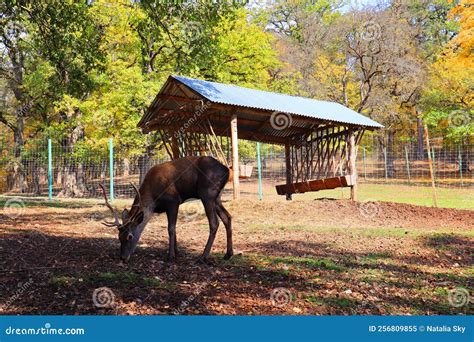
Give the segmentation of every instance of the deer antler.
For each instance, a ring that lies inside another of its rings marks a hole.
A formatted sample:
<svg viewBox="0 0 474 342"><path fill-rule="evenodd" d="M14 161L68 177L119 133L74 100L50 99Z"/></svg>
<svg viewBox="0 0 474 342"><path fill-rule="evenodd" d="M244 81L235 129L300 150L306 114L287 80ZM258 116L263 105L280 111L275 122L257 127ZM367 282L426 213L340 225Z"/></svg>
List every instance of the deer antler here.
<svg viewBox="0 0 474 342"><path fill-rule="evenodd" d="M134 189L138 197L138 204L141 205L141 196L137 187L132 183L130 183Z"/></svg>
<svg viewBox="0 0 474 342"><path fill-rule="evenodd" d="M108 207L113 214L114 216L115 222L103 222L102 224L108 227L118 227L121 225L119 219L118 214L113 208L108 201L108 200L105 189L102 184L99 184L100 188L101 187L105 201L106 206Z"/></svg>

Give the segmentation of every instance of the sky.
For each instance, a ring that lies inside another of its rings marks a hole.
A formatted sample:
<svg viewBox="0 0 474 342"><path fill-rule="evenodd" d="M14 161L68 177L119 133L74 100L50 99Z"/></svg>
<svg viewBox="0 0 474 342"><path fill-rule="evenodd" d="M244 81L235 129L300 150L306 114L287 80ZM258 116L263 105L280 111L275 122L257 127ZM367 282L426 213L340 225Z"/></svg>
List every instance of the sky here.
<svg viewBox="0 0 474 342"><path fill-rule="evenodd" d="M362 7L368 5L373 5L377 4L378 0L351 0L352 5L353 5L357 7Z"/></svg>

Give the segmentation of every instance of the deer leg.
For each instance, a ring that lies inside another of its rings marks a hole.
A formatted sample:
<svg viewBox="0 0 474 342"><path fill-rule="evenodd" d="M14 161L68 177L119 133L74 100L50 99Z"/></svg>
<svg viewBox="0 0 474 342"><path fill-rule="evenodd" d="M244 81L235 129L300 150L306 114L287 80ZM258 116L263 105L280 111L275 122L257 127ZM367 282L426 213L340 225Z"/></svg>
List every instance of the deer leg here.
<svg viewBox="0 0 474 342"><path fill-rule="evenodd" d="M177 236L178 235L174 234L174 246L175 256L178 257L179 255L179 253L177 243Z"/></svg>
<svg viewBox="0 0 474 342"><path fill-rule="evenodd" d="M218 228L219 222L217 216L216 209L216 205L214 201L210 202L211 201L203 201L204 208L209 222L210 232L209 237L207 242L203 253L201 257L201 261L206 261L209 256Z"/></svg>
<svg viewBox="0 0 474 342"><path fill-rule="evenodd" d="M168 223L169 245L168 257L168 261L172 262L175 260L177 248L176 241L176 226L178 211L178 205L174 205L174 206L169 207L166 212L167 213Z"/></svg>
<svg viewBox="0 0 474 342"><path fill-rule="evenodd" d="M224 259L228 260L232 257L233 253L232 231L231 220L231 216L227 210L223 207L222 203L218 199L216 207L217 214L223 222L226 229L227 249Z"/></svg>

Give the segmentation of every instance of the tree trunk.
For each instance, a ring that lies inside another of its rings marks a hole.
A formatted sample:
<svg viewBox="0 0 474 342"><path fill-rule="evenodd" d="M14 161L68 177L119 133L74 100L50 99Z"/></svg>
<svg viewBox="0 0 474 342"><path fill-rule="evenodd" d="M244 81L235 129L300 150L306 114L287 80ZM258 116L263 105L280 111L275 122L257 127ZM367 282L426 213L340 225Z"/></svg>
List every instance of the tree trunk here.
<svg viewBox="0 0 474 342"><path fill-rule="evenodd" d="M17 111L16 124L13 130L14 136L14 158L11 173L12 171L11 188L17 190L22 193L26 190L26 178L21 155L24 145L23 132L24 134L24 120L22 114Z"/></svg>
<svg viewBox="0 0 474 342"><path fill-rule="evenodd" d="M141 184L144 179L146 174L150 168L151 166L151 158L156 147L159 141L159 138L158 133L152 133L147 136L147 146L146 146L144 154L140 156L138 160L139 170L139 184Z"/></svg>
<svg viewBox="0 0 474 342"><path fill-rule="evenodd" d="M123 161L123 176L124 178L129 177L130 173L130 162L128 158L124 158Z"/></svg>
<svg viewBox="0 0 474 342"><path fill-rule="evenodd" d="M83 169L81 163L75 164L74 151L75 153L75 146L78 141L83 138L84 134L82 127L79 125L73 129L71 133L64 141L65 146L67 146L67 154L71 154L70 158L66 155L64 162L61 184L62 182L62 189L58 196L63 197L83 197L85 188L83 180L81 182L82 172ZM76 112L76 119L81 116L78 110ZM73 117L68 117L69 121Z"/></svg>
<svg viewBox="0 0 474 342"><path fill-rule="evenodd" d="M386 150L387 154L387 176L390 178L394 178L395 176L394 159L395 161L394 148L394 141L395 131L391 129L389 129L387 133L387 146Z"/></svg>

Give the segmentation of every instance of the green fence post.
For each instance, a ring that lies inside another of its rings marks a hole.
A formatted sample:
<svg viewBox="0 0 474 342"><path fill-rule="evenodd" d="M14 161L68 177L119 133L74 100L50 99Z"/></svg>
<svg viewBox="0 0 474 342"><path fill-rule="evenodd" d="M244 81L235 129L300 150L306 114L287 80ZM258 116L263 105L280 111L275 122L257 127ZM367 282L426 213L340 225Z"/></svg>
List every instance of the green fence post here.
<svg viewBox="0 0 474 342"><path fill-rule="evenodd" d="M366 164L366 152L365 147L361 148L363 149L363 165L364 173L364 177L365 181L367 179Z"/></svg>
<svg viewBox="0 0 474 342"><path fill-rule="evenodd" d="M261 200L263 199L262 182L261 166L260 149L260 144L261 143L257 142L257 158L258 176L258 194L259 200Z"/></svg>
<svg viewBox="0 0 474 342"><path fill-rule="evenodd" d="M48 140L48 196L49 200L52 200L53 192L53 182L52 163L52 145L50 137Z"/></svg>
<svg viewBox="0 0 474 342"><path fill-rule="evenodd" d="M436 170L435 155L435 151L434 147L432 147L432 151L431 155L432 153L433 169L433 174L435 185L436 187Z"/></svg>
<svg viewBox="0 0 474 342"><path fill-rule="evenodd" d="M387 162L387 150L385 146L384 148L384 158L385 174L385 181L389 180L388 179L388 175Z"/></svg>
<svg viewBox="0 0 474 342"><path fill-rule="evenodd" d="M113 152L113 138L110 138L109 141L109 167L110 173L109 171L110 177L110 198L112 202L114 199L114 175L113 171L114 171Z"/></svg>
<svg viewBox="0 0 474 342"><path fill-rule="evenodd" d="M458 152L459 168L460 176L461 186L463 186L463 175L462 166L463 168L462 157L461 148L462 147L458 146Z"/></svg>
<svg viewBox="0 0 474 342"><path fill-rule="evenodd" d="M409 164L409 160L408 149L406 145L405 147L405 153L406 161L406 165L408 181L410 184L411 182L410 169Z"/></svg>

